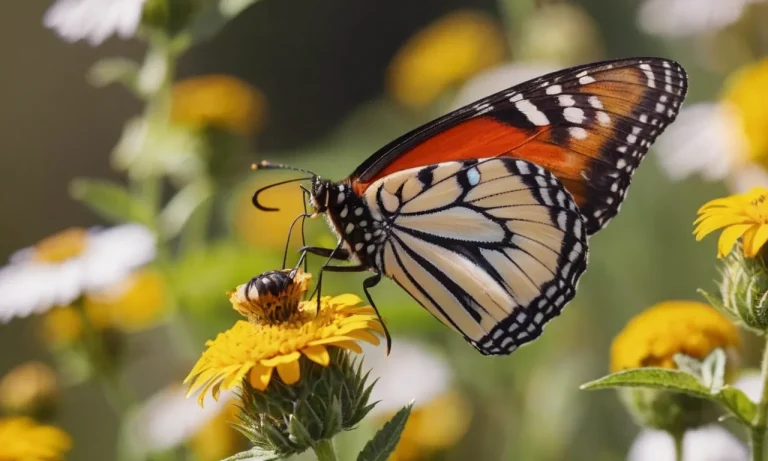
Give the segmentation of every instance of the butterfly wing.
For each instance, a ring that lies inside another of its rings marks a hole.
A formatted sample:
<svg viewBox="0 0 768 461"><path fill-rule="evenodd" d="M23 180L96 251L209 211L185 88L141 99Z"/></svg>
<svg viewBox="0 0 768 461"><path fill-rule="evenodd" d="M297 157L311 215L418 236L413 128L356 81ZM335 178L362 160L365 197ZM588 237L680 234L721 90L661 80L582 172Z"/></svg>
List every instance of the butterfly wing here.
<svg viewBox="0 0 768 461"><path fill-rule="evenodd" d="M501 156L531 161L551 171L573 196L586 220L586 231L590 235L602 229L619 210L634 172L656 138L676 117L687 91L687 77L682 67L674 61L657 58L635 58L601 62L576 67L539 77L466 106L412 131L381 149L364 162L349 178L358 194L362 194L375 181L402 170L448 161Z"/></svg>
<svg viewBox="0 0 768 461"><path fill-rule="evenodd" d="M539 336L545 323L559 314L566 303L574 296L576 284L586 265L588 251L584 221L571 195L554 175L530 162L505 158L449 162L394 173L372 184L364 197L374 218L388 224L388 235L379 249L380 271L395 281L439 320L461 332L467 340L484 354L508 354L521 345Z"/></svg>

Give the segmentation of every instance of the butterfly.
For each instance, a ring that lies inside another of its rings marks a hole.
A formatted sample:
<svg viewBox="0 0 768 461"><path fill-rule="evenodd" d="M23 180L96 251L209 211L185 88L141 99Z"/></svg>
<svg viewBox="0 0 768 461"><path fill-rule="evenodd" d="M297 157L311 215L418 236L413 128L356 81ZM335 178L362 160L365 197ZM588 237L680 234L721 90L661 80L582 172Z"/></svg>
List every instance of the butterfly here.
<svg viewBox="0 0 768 461"><path fill-rule="evenodd" d="M687 75L678 62L653 57L611 60L578 66L541 76L492 95L447 114L396 139L373 154L345 179L334 183L306 170L262 161L256 168L294 169L309 174L310 188L302 186L313 211L300 217L324 215L339 241L335 248L302 247L303 255L312 254L328 257L320 272L318 292L324 271L346 272L370 271L374 274L363 283L366 295L375 309L369 290L385 276L395 282L440 321L462 334L467 341L484 355L505 355L540 336L544 327L575 295L577 284L587 265L589 237L602 230L619 211L633 176L652 143L676 117L687 92ZM275 211L258 203L261 189L254 194L253 203L261 210ZM353 265L331 265L332 260L350 261Z"/></svg>

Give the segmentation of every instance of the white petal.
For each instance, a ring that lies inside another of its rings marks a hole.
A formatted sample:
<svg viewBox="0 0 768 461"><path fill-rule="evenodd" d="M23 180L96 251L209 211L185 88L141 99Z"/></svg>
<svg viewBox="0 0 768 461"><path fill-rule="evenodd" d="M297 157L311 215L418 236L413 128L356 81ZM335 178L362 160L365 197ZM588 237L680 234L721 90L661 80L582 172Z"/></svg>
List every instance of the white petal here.
<svg viewBox="0 0 768 461"><path fill-rule="evenodd" d="M715 424L686 432L683 441L683 461L745 461L749 459L747 447L738 439L725 429ZM670 435L666 431L643 430L633 443L630 449L627 459L629 461L674 461L675 457L673 441Z"/></svg>
<svg viewBox="0 0 768 461"><path fill-rule="evenodd" d="M45 264L29 262L21 264L16 264L0 269L0 323L6 322L14 318L25 317L35 313L41 313L57 305L67 305L81 295L81 271L79 265L70 263L62 264Z"/></svg>
<svg viewBox="0 0 768 461"><path fill-rule="evenodd" d="M719 180L725 178L741 161L746 150L746 145L739 124L739 120L728 106L712 103L699 103L684 108L674 123L660 136L655 145L656 156L664 172L673 180L679 180L696 173L708 180Z"/></svg>
<svg viewBox="0 0 768 461"><path fill-rule="evenodd" d="M110 285L118 283L135 269L153 260L156 252L156 239L152 232L146 227L135 224L130 224L93 232L87 248L81 258L83 262L83 278L84 290L89 291L104 289Z"/></svg>
<svg viewBox="0 0 768 461"><path fill-rule="evenodd" d="M398 410L412 401L417 405L424 404L446 392L451 383L451 374L449 366L443 358L428 350L424 346L399 338L393 345L390 356L385 356L385 349L383 345L376 347L363 343L364 354L364 366L371 368L370 380L379 379L371 394L370 401L380 401L372 411L372 415L382 415Z"/></svg>
<svg viewBox="0 0 768 461"><path fill-rule="evenodd" d="M516 62L499 66L481 73L474 77L461 88L452 103L452 109L456 109L508 88L515 85L559 69L561 67L553 63L539 62Z"/></svg>
<svg viewBox="0 0 768 461"><path fill-rule="evenodd" d="M756 0L646 0L639 9L638 23L641 29L648 33L666 37L682 37L720 29L737 21L742 15L747 4L754 2Z"/></svg>
<svg viewBox="0 0 768 461"><path fill-rule="evenodd" d="M138 28L144 3L147 0L57 0L45 13L43 20L45 26L56 31L59 36L66 41L73 42L80 40L86 40L93 46L97 46L115 33L123 39L132 37Z"/></svg>
<svg viewBox="0 0 768 461"><path fill-rule="evenodd" d="M202 426L214 418L230 404L233 404L234 394L229 391L222 391L218 401L208 400L204 408L200 407L195 396L185 397L186 388L180 385L168 387L158 392L142 403L138 409L129 416L127 426L132 448L137 451L137 459L144 459L148 453L168 450L182 444L195 435Z"/></svg>

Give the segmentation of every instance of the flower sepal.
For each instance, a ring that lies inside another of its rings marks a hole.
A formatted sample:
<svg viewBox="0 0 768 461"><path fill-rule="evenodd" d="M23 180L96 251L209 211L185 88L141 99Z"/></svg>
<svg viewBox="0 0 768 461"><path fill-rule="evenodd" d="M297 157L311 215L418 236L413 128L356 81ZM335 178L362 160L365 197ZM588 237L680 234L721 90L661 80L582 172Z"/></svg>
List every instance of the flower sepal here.
<svg viewBox="0 0 768 461"><path fill-rule="evenodd" d="M696 427L713 421L717 416L708 402L716 402L740 420L749 424L756 414L756 406L741 390L723 384L726 371L725 354L721 349L716 349L712 354L696 365L694 358L677 356L676 361L681 369L670 369L647 367L620 371L582 385L581 390L619 389L623 400L640 424L649 427L666 430L673 433Z"/></svg>
<svg viewBox="0 0 768 461"><path fill-rule="evenodd" d="M740 245L725 258L720 269L721 277L719 288L719 296L700 289L699 293L703 295L712 306L719 310L725 316L755 333L762 335L768 331L768 266L765 259L765 251L761 250L754 258L745 257Z"/></svg>
<svg viewBox="0 0 768 461"><path fill-rule="evenodd" d="M271 379L264 392L255 388L245 379L241 390L242 410L239 423L234 424L253 444L262 457L253 459L267 459L280 458L299 453L311 448L323 441L332 439L339 432L352 429L365 417L375 404L368 404L372 386L367 383L368 374L362 371L361 362L354 361L348 352L333 347L329 350L330 362L327 367L323 366L303 357L299 361L301 379L292 384L286 384L280 379ZM251 452L244 452L230 459L250 459L237 457Z"/></svg>

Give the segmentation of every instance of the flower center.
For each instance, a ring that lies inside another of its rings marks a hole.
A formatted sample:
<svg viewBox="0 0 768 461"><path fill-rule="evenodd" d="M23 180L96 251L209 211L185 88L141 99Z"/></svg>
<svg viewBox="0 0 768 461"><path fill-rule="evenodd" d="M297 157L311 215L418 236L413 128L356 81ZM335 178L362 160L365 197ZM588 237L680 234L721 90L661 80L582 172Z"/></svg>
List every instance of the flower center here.
<svg viewBox="0 0 768 461"><path fill-rule="evenodd" d="M70 228L53 235L44 239L35 245L34 256L34 260L41 262L56 263L79 256L84 251L87 246L88 240L88 230L81 228Z"/></svg>

